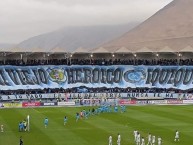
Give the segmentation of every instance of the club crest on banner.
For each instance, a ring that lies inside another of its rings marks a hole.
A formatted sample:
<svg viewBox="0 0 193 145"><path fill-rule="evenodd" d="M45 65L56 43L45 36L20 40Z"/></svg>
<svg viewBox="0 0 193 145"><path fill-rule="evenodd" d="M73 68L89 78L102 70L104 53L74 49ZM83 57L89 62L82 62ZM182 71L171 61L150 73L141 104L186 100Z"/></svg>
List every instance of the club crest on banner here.
<svg viewBox="0 0 193 145"><path fill-rule="evenodd" d="M66 80L67 79L63 69L57 68L51 68L53 69L49 69L47 70L49 74L49 79L54 82L61 83L65 82Z"/></svg>
<svg viewBox="0 0 193 145"><path fill-rule="evenodd" d="M146 76L146 72L142 69L132 69L134 70L129 70L126 72L125 72L124 76L127 82L134 83L141 82L139 81L145 80Z"/></svg>

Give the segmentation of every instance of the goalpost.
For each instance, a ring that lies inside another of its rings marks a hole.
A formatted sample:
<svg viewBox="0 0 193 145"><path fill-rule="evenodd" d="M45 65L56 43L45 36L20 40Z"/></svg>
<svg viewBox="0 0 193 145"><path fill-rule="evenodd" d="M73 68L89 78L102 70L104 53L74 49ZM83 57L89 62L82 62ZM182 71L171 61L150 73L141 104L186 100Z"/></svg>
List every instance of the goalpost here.
<svg viewBox="0 0 193 145"><path fill-rule="evenodd" d="M28 133L30 130L30 117L31 116L27 115L27 127Z"/></svg>

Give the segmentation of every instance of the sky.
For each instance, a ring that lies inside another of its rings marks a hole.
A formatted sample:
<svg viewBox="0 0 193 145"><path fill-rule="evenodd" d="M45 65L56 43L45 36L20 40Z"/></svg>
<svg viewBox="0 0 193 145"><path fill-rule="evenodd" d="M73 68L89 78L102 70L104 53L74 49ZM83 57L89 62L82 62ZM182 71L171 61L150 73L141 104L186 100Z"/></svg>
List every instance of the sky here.
<svg viewBox="0 0 193 145"><path fill-rule="evenodd" d="M31 37L56 30L64 27L73 26L79 26L102 25L113 25L124 24L143 21L172 1L173 0L0 0L0 43L18 43Z"/></svg>

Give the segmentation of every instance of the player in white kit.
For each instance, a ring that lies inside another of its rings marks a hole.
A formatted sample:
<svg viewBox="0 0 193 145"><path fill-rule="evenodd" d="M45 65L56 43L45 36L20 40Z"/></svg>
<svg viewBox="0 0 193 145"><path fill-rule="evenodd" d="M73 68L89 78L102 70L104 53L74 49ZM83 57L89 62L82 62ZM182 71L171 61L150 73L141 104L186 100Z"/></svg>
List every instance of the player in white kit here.
<svg viewBox="0 0 193 145"><path fill-rule="evenodd" d="M161 145L162 144L162 140L161 137L158 136L158 145Z"/></svg>
<svg viewBox="0 0 193 145"><path fill-rule="evenodd" d="M145 140L143 136L141 139L141 145L145 145Z"/></svg>
<svg viewBox="0 0 193 145"><path fill-rule="evenodd" d="M117 145L120 145L121 141L121 135L118 133Z"/></svg>
<svg viewBox="0 0 193 145"><path fill-rule="evenodd" d="M138 131L137 133L137 139L136 144L139 145L140 145L141 139L140 133Z"/></svg>
<svg viewBox="0 0 193 145"><path fill-rule="evenodd" d="M155 145L156 138L155 135L152 135L152 145Z"/></svg>
<svg viewBox="0 0 193 145"><path fill-rule="evenodd" d="M148 137L148 141L147 145L150 145L148 144L152 145L152 137L151 133L149 133L147 139Z"/></svg>
<svg viewBox="0 0 193 145"><path fill-rule="evenodd" d="M117 145L120 145L120 141L121 140L117 139Z"/></svg>
<svg viewBox="0 0 193 145"><path fill-rule="evenodd" d="M4 127L5 126L1 125L1 132L4 132Z"/></svg>
<svg viewBox="0 0 193 145"><path fill-rule="evenodd" d="M176 130L175 135L175 140L174 138L175 143L177 141L179 141L179 132L180 131Z"/></svg>
<svg viewBox="0 0 193 145"><path fill-rule="evenodd" d="M134 139L135 143L137 140L137 132L139 131L135 130L133 131Z"/></svg>
<svg viewBox="0 0 193 145"><path fill-rule="evenodd" d="M112 145L112 136L109 136L109 145Z"/></svg>

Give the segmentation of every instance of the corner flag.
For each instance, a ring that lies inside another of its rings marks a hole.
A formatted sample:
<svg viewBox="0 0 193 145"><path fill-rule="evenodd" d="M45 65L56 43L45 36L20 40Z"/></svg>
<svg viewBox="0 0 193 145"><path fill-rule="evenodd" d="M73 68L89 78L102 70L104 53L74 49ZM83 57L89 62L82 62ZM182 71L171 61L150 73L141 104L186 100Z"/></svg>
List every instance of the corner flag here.
<svg viewBox="0 0 193 145"><path fill-rule="evenodd" d="M30 130L30 117L31 116L27 115L27 127L28 133Z"/></svg>

